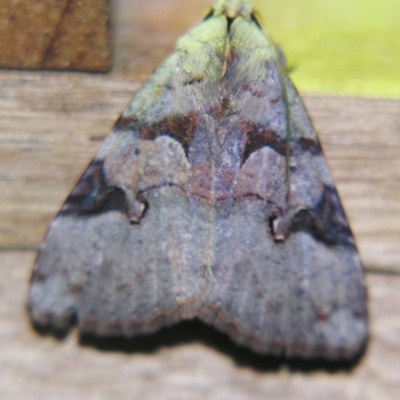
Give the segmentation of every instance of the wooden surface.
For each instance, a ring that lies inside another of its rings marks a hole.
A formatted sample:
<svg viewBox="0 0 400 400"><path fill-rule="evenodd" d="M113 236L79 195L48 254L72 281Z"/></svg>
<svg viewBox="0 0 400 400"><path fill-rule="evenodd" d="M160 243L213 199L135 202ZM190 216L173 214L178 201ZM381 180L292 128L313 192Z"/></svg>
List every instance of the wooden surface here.
<svg viewBox="0 0 400 400"><path fill-rule="evenodd" d="M64 69L94 71L108 71L111 66L111 32L109 0L2 0L0 10L0 66L10 68L24 68L35 69L39 68Z"/></svg>
<svg viewBox="0 0 400 400"><path fill-rule="evenodd" d="M209 3L198 0L193 2L149 0L145 2L122 0L115 2L115 58L116 66L110 75L46 72L0 71L0 272L0 399L186 399L400 399L400 197L400 101L308 95L304 97L317 129L367 269L371 338L364 357L352 365L291 361L257 356L232 344L225 336L197 323L187 323L151 336L130 341L79 339L75 332L64 340L41 336L32 329L25 309L28 281L37 248L49 222L120 113L143 80L171 50L177 36L196 20ZM178 5L187 8L178 13Z"/></svg>

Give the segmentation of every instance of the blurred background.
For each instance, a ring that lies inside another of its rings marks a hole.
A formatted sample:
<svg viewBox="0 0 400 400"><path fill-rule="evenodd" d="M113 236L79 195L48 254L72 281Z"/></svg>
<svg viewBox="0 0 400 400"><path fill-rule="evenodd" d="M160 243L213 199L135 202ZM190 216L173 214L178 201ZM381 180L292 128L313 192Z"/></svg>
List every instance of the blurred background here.
<svg viewBox="0 0 400 400"><path fill-rule="evenodd" d="M303 92L348 94L399 98L400 91L400 1L394 0L253 0L254 7L258 13L262 26L269 31L274 41L282 47L286 56L291 76L299 90ZM149 71L145 59L151 56L156 64L171 52L177 36L183 33L198 20L212 4L213 0L150 0L144 1L114 0L114 33L115 44L114 71L135 74Z"/></svg>
<svg viewBox="0 0 400 400"><path fill-rule="evenodd" d="M104 72L111 70L113 74L144 78L171 52L178 37L197 22L213 4L213 0L149 0L143 1L127 0L2 0L0 10L0 67L38 69L65 69ZM400 98L400 0L252 0L261 23L285 52L292 78L301 92L362 95Z"/></svg>

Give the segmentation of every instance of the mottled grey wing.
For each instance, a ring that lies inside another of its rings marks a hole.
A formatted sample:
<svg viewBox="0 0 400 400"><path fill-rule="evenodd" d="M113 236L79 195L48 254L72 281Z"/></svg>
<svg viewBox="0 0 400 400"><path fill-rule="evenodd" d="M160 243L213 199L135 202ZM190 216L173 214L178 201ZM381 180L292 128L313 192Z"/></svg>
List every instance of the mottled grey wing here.
<svg viewBox="0 0 400 400"><path fill-rule="evenodd" d="M207 298L207 303L201 318L228 333L238 343L259 352L295 356L322 356L330 358L351 357L358 353L364 343L367 335L364 281L361 263L353 243L341 240L328 243L318 237L300 220L284 240L275 243L268 223L272 213L262 200L246 199L227 208L221 207L218 213L215 265L212 269L213 279Z"/></svg>
<svg viewBox="0 0 400 400"><path fill-rule="evenodd" d="M29 308L34 323L55 330L68 330L76 318L81 331L101 334L122 334L131 335L152 331L186 317L194 317L202 300L212 253L210 247L211 229L214 225L214 212L212 207L190 196L190 192L201 183L201 166L196 174L188 160L190 142L195 135L198 144L191 147L191 157L207 153L200 138L213 129L212 109L219 100L218 82L222 75L227 23L225 18L221 17L205 21L178 41L177 49L157 70L132 101L52 223L39 253L32 276L29 295ZM200 176L188 186L189 171L192 177ZM210 42L204 52L205 41Z"/></svg>
<svg viewBox="0 0 400 400"><path fill-rule="evenodd" d="M248 151L238 179L235 203L221 204L216 209L215 257L206 305L202 311L202 318L230 335L236 342L259 352L307 357L323 356L329 358L353 357L364 346L367 335L366 293L364 284L363 269L355 244L309 117L295 89L287 77L280 78L276 61L269 56L272 46L265 37L255 41L257 34L251 33L253 48L249 49L248 37L241 33L257 29L256 25L238 18L231 26L231 47L237 62L231 62L232 87L241 87L236 96L238 120L247 122ZM278 193L266 191L275 180L284 188L286 138L284 128L272 118L285 122L285 116L280 109L273 109L282 98L282 83L285 83L289 112L291 137L290 144L290 184L287 199Z"/></svg>
<svg viewBox="0 0 400 400"><path fill-rule="evenodd" d="M198 317L226 332L237 342L264 353L331 357L352 356L358 352L366 337L365 292L361 265L344 215L312 126L297 94L289 81L285 81L287 96L282 88L284 81L278 69L274 47L265 37L250 14L233 18L229 14L210 17L178 42L176 51L152 76L125 111L111 134L51 225L37 259L31 282L29 304L34 323L58 330L68 329L76 317L81 331L102 334L134 334L149 332L184 318Z"/></svg>

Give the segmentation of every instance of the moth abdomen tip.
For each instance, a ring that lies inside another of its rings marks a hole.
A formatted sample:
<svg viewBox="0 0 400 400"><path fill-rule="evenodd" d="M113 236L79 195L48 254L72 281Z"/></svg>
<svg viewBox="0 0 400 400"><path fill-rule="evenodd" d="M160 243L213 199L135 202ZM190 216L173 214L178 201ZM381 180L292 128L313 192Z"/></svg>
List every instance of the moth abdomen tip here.
<svg viewBox="0 0 400 400"><path fill-rule="evenodd" d="M62 339L66 337L73 326L77 324L77 316L75 310L71 310L70 312L66 312L58 315L53 312L45 310L41 310L38 305L32 305L31 302L28 306L28 311L33 322L33 326L36 331L40 334L45 335L52 335L60 339Z"/></svg>

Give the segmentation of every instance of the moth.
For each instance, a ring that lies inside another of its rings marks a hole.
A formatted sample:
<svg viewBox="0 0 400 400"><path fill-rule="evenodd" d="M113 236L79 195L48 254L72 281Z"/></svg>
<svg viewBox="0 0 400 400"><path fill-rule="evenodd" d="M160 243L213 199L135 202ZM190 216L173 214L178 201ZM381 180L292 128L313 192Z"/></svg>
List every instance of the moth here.
<svg viewBox="0 0 400 400"><path fill-rule="evenodd" d="M175 50L144 84L116 123L112 131L51 224L39 252L30 282L29 311L34 324L55 331L67 332L75 323L81 332L102 336L119 335L129 337L150 333L183 320L196 318L227 334L235 342L256 352L291 357L339 359L356 357L364 348L368 333L365 283L362 264L336 190L324 159L321 147L303 103L281 64L279 53L268 35L264 34L249 2L244 0L219 0L203 21L178 40Z"/></svg>

